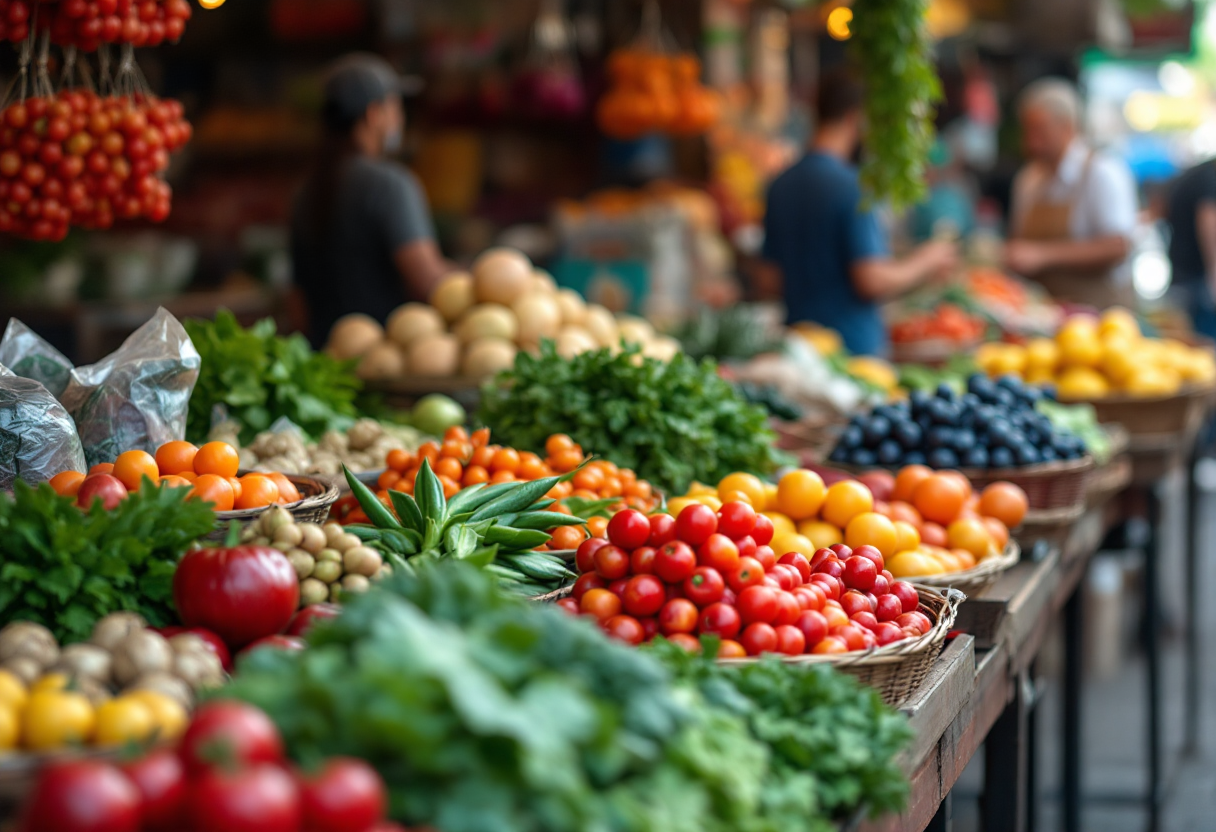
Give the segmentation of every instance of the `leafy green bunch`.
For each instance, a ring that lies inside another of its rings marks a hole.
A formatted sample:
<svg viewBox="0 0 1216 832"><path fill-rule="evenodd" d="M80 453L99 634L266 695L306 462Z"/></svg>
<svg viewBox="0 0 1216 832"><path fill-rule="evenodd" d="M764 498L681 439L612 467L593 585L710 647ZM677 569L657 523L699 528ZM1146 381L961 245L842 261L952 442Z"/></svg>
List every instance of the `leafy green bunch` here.
<svg viewBox="0 0 1216 832"><path fill-rule="evenodd" d="M566 433L583 447L637 473L668 494L683 493L694 479L714 483L733 471L746 471L764 476L774 471L781 460L764 408L749 403L719 375L713 361L697 362L681 354L666 362L642 357L636 345L615 354L607 349L584 353L568 361L557 354L553 343L546 340L537 356L520 351L514 366L484 388L478 420L493 427L496 440L512 447L543 453L546 440L553 433Z"/></svg>
<svg viewBox="0 0 1216 832"><path fill-rule="evenodd" d="M229 310L220 310L213 321L188 318L183 324L201 358L200 372L190 401L186 436L193 441L204 441L210 429L214 406L222 404L241 427L240 439L245 445L281 417L289 419L312 438L329 429L345 427L356 414L354 399L361 386L350 362L341 362L324 353L313 351L304 336L277 337L275 320L268 318L245 330Z"/></svg>
<svg viewBox="0 0 1216 832"><path fill-rule="evenodd" d="M71 498L59 496L46 484L35 489L18 480L12 498L0 494L0 626L22 619L46 625L62 643L86 640L97 620L110 613L125 610L140 612L154 627L173 623L172 578L177 563L186 548L215 529L215 516L207 504L187 498L184 490L158 487L147 482L108 512L96 501L88 512L80 510Z"/></svg>

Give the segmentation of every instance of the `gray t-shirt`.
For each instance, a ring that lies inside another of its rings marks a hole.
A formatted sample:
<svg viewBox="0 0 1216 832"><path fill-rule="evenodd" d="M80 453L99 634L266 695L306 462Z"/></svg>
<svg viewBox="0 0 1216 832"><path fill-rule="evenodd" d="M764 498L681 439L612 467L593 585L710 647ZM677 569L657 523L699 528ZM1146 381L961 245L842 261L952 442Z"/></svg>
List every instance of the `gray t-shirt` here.
<svg viewBox="0 0 1216 832"><path fill-rule="evenodd" d="M405 244L435 237L424 192L413 173L396 163L358 156L345 162L332 198L333 204L321 207L321 218L313 216L313 189L318 187L317 181L309 181L295 202L291 224L291 249L295 281L308 300L312 338L315 343L323 342L332 324L341 316L354 312L366 313L382 322L400 304L421 298L409 298L393 256Z"/></svg>

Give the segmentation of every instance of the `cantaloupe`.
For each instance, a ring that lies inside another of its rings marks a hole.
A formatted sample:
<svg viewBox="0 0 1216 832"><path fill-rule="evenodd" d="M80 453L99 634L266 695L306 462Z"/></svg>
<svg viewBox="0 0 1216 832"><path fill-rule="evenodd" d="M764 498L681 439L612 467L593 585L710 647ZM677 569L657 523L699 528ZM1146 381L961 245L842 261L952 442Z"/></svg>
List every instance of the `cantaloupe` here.
<svg viewBox="0 0 1216 832"><path fill-rule="evenodd" d="M495 338L483 338L474 341L467 346L462 364L462 374L474 378L485 378L512 367L517 350L511 342Z"/></svg>
<svg viewBox="0 0 1216 832"><path fill-rule="evenodd" d="M407 367L407 361L406 356L402 349L390 341L382 341L364 354L356 368L357 375L364 380L373 380L399 377L406 375Z"/></svg>
<svg viewBox="0 0 1216 832"><path fill-rule="evenodd" d="M511 248L492 248L480 255L474 263L472 269L475 298L481 303L496 303L508 306L532 287L532 264L525 255Z"/></svg>
<svg viewBox="0 0 1216 832"><path fill-rule="evenodd" d="M447 331L445 321L439 312L432 306L419 303L408 303L397 308L389 317L386 324L387 337L394 343L403 348L407 348L417 339Z"/></svg>
<svg viewBox="0 0 1216 832"><path fill-rule="evenodd" d="M586 313L583 323L583 327L592 337L600 347L619 349L619 335L616 321L611 312L604 307L597 304L589 304L586 309Z"/></svg>
<svg viewBox="0 0 1216 832"><path fill-rule="evenodd" d="M384 330L376 320L367 315L359 313L352 313L341 318L334 324L330 332L326 351L339 360L350 360L361 356L374 346L384 340Z"/></svg>
<svg viewBox="0 0 1216 832"><path fill-rule="evenodd" d="M556 338L562 324L562 317L559 305L553 294L546 292L537 292L533 291L519 298L512 307L519 324L517 340L524 343L537 343L544 338Z"/></svg>
<svg viewBox="0 0 1216 832"><path fill-rule="evenodd" d="M454 331L461 342L467 344L481 338L497 338L513 343L518 336L519 326L515 314L507 307L499 304L485 303L473 307L457 324Z"/></svg>
<svg viewBox="0 0 1216 832"><path fill-rule="evenodd" d="M475 304L473 281L472 276L466 272L456 272L446 275L430 295L429 302L449 324L455 322L470 308Z"/></svg>
<svg viewBox="0 0 1216 832"><path fill-rule="evenodd" d="M568 360L582 353L598 349L599 345L589 332L577 326L562 327L556 340L556 349L559 355Z"/></svg>
<svg viewBox="0 0 1216 832"><path fill-rule="evenodd" d="M423 377L450 377L456 375L460 362L461 344L458 338L453 335L444 333L425 337L414 341L407 353L407 362L412 375Z"/></svg>
<svg viewBox="0 0 1216 832"><path fill-rule="evenodd" d="M582 325L586 316L586 303L580 294L574 290L567 288L557 290L556 299L561 311L563 325Z"/></svg>

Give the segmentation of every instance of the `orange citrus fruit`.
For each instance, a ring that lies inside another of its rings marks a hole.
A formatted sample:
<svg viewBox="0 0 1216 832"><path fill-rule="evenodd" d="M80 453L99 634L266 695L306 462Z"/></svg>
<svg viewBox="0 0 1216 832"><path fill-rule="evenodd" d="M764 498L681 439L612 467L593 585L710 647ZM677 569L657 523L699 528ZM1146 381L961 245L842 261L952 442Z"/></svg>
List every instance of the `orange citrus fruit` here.
<svg viewBox="0 0 1216 832"><path fill-rule="evenodd" d="M234 496L232 486L224 477L213 474L204 474L198 476L192 487L190 497L212 504L214 511L231 511L234 507Z"/></svg>
<svg viewBox="0 0 1216 832"><path fill-rule="evenodd" d="M217 441L204 444L198 451L193 460L194 472L199 475L210 474L226 478L236 476L239 468L239 456L235 448L224 442Z"/></svg>
<svg viewBox="0 0 1216 832"><path fill-rule="evenodd" d="M259 508L274 504L279 499L279 490L273 479L266 475L258 474L247 474L242 479L242 493L239 499L235 500L235 508L239 510Z"/></svg>
<svg viewBox="0 0 1216 832"><path fill-rule="evenodd" d="M874 503L872 494L866 486L854 480L845 480L836 483L827 489L821 508L821 519L840 528L846 528L850 520L860 514L872 511Z"/></svg>
<svg viewBox="0 0 1216 832"><path fill-rule="evenodd" d="M900 551L897 547L898 534L894 523L886 517L875 512L863 512L850 519L845 531L845 544L854 549L864 545L869 545L878 549L884 557L889 557Z"/></svg>
<svg viewBox="0 0 1216 832"><path fill-rule="evenodd" d="M777 509L795 521L808 519L815 516L824 505L828 492L822 479L817 473L807 470L796 470L788 473L778 481Z"/></svg>
<svg viewBox="0 0 1216 832"><path fill-rule="evenodd" d="M155 458L150 454L141 450L131 450L121 453L114 464L113 475L121 481L128 491L138 491L144 477L148 478L154 484L159 482L160 473Z"/></svg>
<svg viewBox="0 0 1216 832"><path fill-rule="evenodd" d="M194 459L199 449L191 443L179 440L167 442L158 448L155 455L155 459L161 475L177 475L184 471L193 471Z"/></svg>

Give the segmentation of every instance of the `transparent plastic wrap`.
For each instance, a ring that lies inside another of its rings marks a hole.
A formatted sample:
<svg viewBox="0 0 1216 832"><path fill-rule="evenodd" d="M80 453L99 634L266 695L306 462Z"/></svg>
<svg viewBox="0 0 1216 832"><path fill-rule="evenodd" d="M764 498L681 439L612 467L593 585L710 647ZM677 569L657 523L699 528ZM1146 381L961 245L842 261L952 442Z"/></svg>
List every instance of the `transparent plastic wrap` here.
<svg viewBox="0 0 1216 832"><path fill-rule="evenodd" d="M0 364L0 490L11 491L18 477L32 485L46 481L56 474L67 470L86 471L85 456L73 420L60 402L39 382L18 376Z"/></svg>
<svg viewBox="0 0 1216 832"><path fill-rule="evenodd" d="M60 397L68 385L73 366L70 360L22 322L11 317L0 342L0 363L17 376L38 381L56 398Z"/></svg>
<svg viewBox="0 0 1216 832"><path fill-rule="evenodd" d="M61 399L74 419L89 466L112 461L125 450L140 449L153 453L163 443L184 438L189 399L199 374L200 358L184 328L173 315L161 307L151 319L128 338L119 349L98 363L73 370L69 384Z"/></svg>

